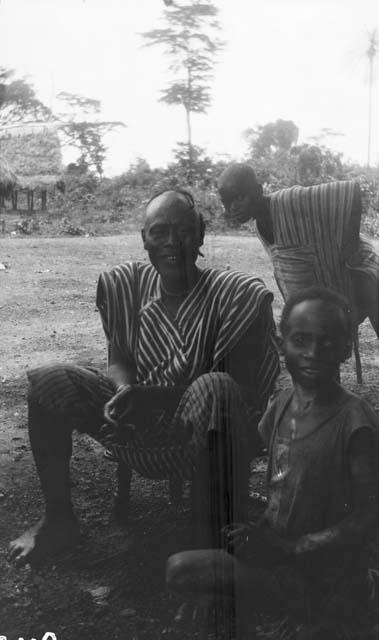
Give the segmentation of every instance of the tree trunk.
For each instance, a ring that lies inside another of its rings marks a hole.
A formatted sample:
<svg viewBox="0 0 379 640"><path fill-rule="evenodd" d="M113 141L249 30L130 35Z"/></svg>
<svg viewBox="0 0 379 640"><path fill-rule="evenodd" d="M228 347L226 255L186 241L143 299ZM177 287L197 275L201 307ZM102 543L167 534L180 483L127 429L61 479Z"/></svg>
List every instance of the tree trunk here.
<svg viewBox="0 0 379 640"><path fill-rule="evenodd" d="M186 111L187 133L188 156L188 179L191 184L193 173L193 154L192 139L191 124L190 115L190 111L186 106Z"/></svg>
<svg viewBox="0 0 379 640"><path fill-rule="evenodd" d="M18 201L18 191L17 189L12 191L12 197L11 195L12 201L12 209L15 211L17 211Z"/></svg>
<svg viewBox="0 0 379 640"><path fill-rule="evenodd" d="M41 211L46 211L47 196L47 192L46 190L42 190L41 193Z"/></svg>
<svg viewBox="0 0 379 640"><path fill-rule="evenodd" d="M34 193L33 189L28 189L27 194L27 203L28 211L32 212L34 208Z"/></svg>
<svg viewBox="0 0 379 640"><path fill-rule="evenodd" d="M190 185L192 183L193 171L193 152L192 139L191 116L191 109L190 109L192 89L192 82L191 69L187 67L187 98L185 106L186 115L187 133L188 155L189 166L188 169L188 181Z"/></svg>
<svg viewBox="0 0 379 640"><path fill-rule="evenodd" d="M367 167L370 168L371 158L371 148L372 126L372 104L373 82L373 57L369 57L369 93L368 116L368 132L367 155Z"/></svg>

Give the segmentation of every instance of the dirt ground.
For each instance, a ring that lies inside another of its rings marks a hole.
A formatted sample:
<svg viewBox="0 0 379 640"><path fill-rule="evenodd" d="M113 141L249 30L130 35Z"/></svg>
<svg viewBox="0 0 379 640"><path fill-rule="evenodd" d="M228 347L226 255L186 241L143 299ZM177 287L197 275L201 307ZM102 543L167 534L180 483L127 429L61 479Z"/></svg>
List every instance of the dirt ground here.
<svg viewBox="0 0 379 640"><path fill-rule="evenodd" d="M67 361L105 368L106 350L99 316L93 304L98 272L128 259L146 259L138 235L132 234L128 236L75 238L6 237L0 241L0 261L6 268L0 271L1 356L0 361L1 396L0 401L0 550L1 572L0 595L0 634L11 640L20 638L40 640L47 631L54 632L58 640L151 640L161 638L174 603L168 600L164 586L164 568L167 556L188 545L188 498L179 514L172 513L167 503L167 484L134 477L130 518L127 528L119 528L111 518L112 495L115 487L114 465L103 458L101 447L86 437L75 437L72 465L73 495L83 534L82 542L74 552L37 568L17 568L7 560L7 544L40 516L42 508L41 496L28 444L26 405L26 372L29 367L54 361ZM201 263L216 266L229 265L259 275L275 293L274 312L278 316L282 302L273 280L268 259L257 240L250 237L209 236ZM374 332L366 321L360 332L364 385L356 387L353 362L344 365L342 381L351 390L359 391L379 412L378 347ZM261 462L252 475L252 489L262 488L264 467Z"/></svg>

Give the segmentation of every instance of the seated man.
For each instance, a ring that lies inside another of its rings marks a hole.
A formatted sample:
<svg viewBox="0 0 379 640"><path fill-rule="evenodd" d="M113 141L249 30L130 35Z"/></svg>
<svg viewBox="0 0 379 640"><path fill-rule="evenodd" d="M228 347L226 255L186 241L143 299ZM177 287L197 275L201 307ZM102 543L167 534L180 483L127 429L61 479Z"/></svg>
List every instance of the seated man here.
<svg viewBox="0 0 379 640"><path fill-rule="evenodd" d="M354 308L358 325L368 316L377 335L379 336L379 258L368 241L359 234L362 209L360 186L358 182L351 180L330 182L309 187L293 186L264 196L262 189L251 166L243 163L235 163L226 168L219 178L218 189L225 208L225 217L233 226L255 218L258 236L273 262L274 274L284 299L302 288L316 284L334 289L347 296Z"/></svg>
<svg viewBox="0 0 379 640"><path fill-rule="evenodd" d="M377 518L379 420L369 404L336 383L336 372L348 354L352 319L346 300L328 289L313 288L300 292L285 304L281 322L284 356L294 387L282 391L272 402L259 425L260 434L269 448L267 476L268 488L268 505L260 523L247 525L236 524L226 528L226 550L187 551L175 555L168 559L167 577L169 590L200 600L205 596L234 597L237 620L245 630L243 623L251 612L270 614L281 619L279 638L302 640L369 639L369 609L372 583L369 569L369 541L373 534Z"/></svg>
<svg viewBox="0 0 379 640"><path fill-rule="evenodd" d="M30 371L29 414L30 441L46 504L46 514L39 523L11 544L12 555L20 561L36 558L47 551L58 551L77 540L78 526L71 503L69 471L73 429L85 432L104 443L104 415L107 422L106 446L116 458L127 436L123 421L135 424L135 437L143 442L160 441L169 446L181 444L193 466L197 519L205 521L204 537L200 532L195 544L217 544L219 526L245 512L248 480L249 444L278 372L278 360L271 306L272 295L260 280L237 272L198 267L196 263L204 234L204 218L196 211L191 194L184 191L166 191L153 197L148 204L142 238L151 263L127 263L99 276L97 301L109 347L109 367L107 375L79 366L61 365L41 367ZM159 416L158 425L154 423L158 407Z"/></svg>

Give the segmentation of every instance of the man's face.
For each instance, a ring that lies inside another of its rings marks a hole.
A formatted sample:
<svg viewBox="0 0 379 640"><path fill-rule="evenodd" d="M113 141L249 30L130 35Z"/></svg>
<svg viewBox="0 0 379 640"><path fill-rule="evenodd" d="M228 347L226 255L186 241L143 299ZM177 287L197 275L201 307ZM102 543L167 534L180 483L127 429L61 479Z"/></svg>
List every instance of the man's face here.
<svg viewBox="0 0 379 640"><path fill-rule="evenodd" d="M225 210L225 219L232 227L246 222L251 219L255 219L259 213L262 202L262 191L261 186L253 181L242 183L238 176L229 175L225 176L221 176L218 187L218 191Z"/></svg>
<svg viewBox="0 0 379 640"><path fill-rule="evenodd" d="M151 262L162 276L179 278L186 281L186 275L192 271L198 255L198 250L202 243L199 234L199 226L197 216L189 206L185 199L178 195L169 195L163 194L152 201L148 208L146 222L142 235L144 242L144 247L147 251Z"/></svg>
<svg viewBox="0 0 379 640"><path fill-rule="evenodd" d="M225 210L225 218L231 226L235 226L247 222L249 219L254 218L254 203L250 194L237 192L237 190L220 188L219 191L220 197Z"/></svg>
<svg viewBox="0 0 379 640"><path fill-rule="evenodd" d="M330 384L335 377L341 362L345 359L347 338L344 318L341 310L332 304L328 304L320 300L309 300L297 304L290 312L285 333L283 337L283 345L286 364L294 382L308 389L316 389Z"/></svg>

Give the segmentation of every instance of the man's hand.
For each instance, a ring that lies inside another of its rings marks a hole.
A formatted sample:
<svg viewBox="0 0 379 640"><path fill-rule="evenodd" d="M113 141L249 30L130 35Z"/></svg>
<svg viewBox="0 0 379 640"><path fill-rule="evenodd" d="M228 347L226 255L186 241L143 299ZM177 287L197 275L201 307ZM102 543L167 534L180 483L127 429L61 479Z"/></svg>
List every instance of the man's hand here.
<svg viewBox="0 0 379 640"><path fill-rule="evenodd" d="M134 404L133 402L132 385L122 385L117 390L115 394L104 406L104 417L107 422L115 427L118 426L120 419L132 411Z"/></svg>

